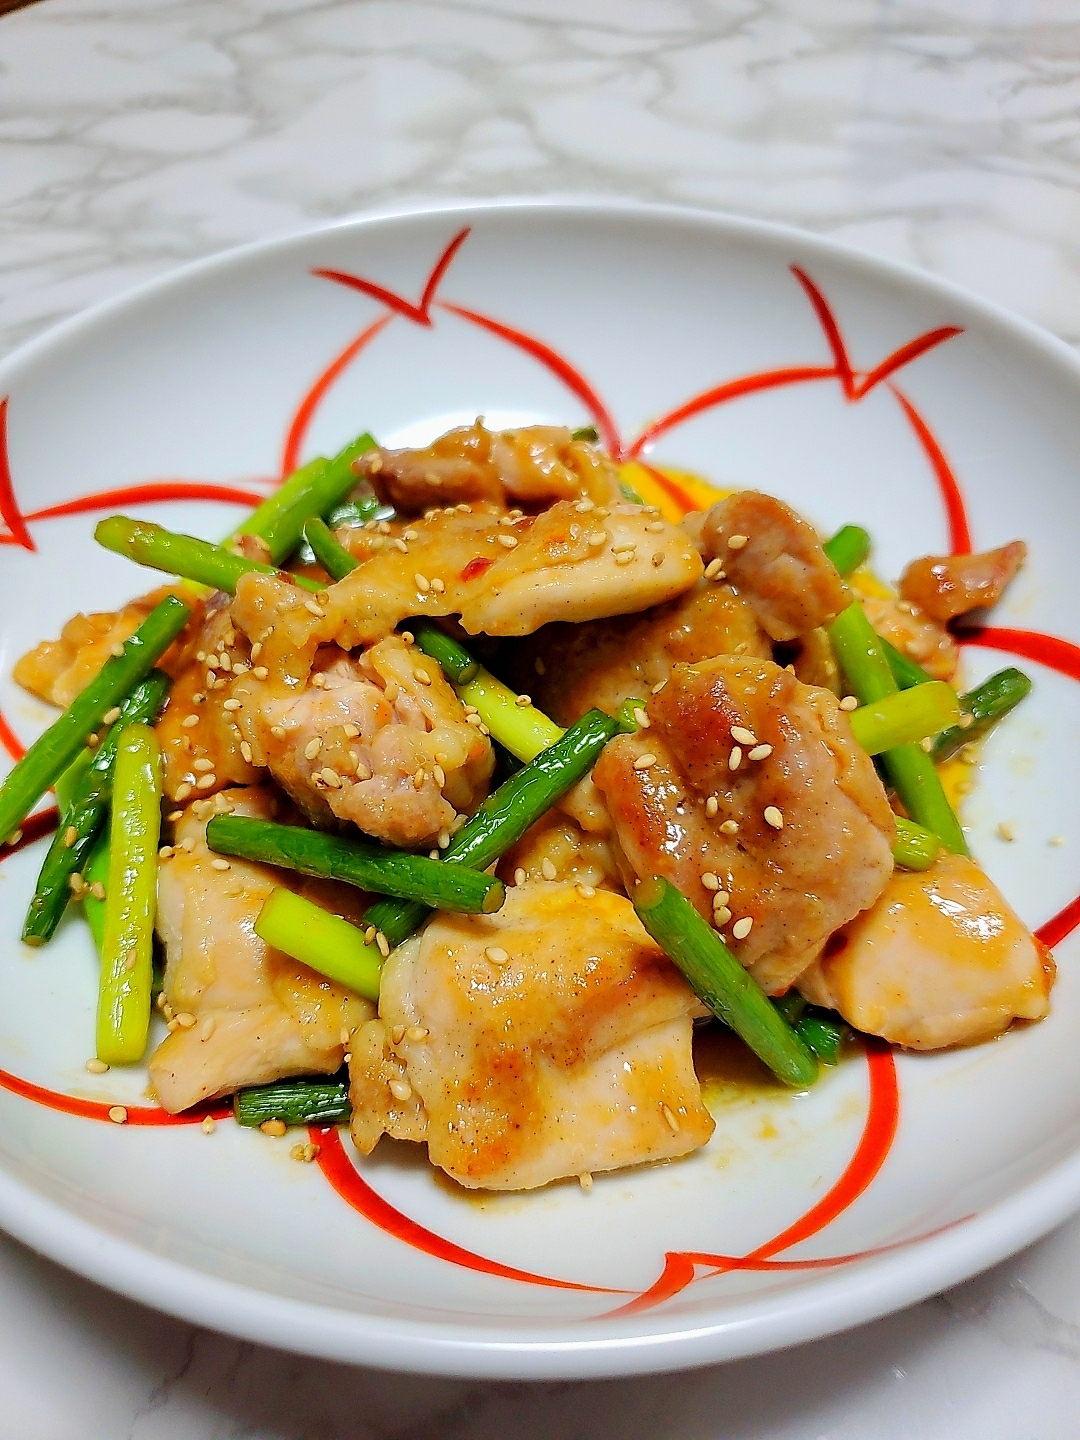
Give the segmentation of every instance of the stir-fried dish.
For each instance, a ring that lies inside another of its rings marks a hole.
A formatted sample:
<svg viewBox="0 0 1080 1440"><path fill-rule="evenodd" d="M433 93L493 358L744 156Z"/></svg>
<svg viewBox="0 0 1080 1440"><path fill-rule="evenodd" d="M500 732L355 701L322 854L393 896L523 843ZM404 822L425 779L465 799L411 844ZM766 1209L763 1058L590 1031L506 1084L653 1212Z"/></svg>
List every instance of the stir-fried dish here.
<svg viewBox="0 0 1080 1440"><path fill-rule="evenodd" d="M62 815L25 922L26 943L47 942L72 899L82 903L102 956L93 1072L145 1058L154 1097L171 1113L232 1095L239 1120L279 1135L291 1124L347 1121L364 1155L385 1135L425 1145L431 1161L464 1186L514 1190L691 1153L714 1131L694 1064L694 1027L725 1024L789 1087L806 1088L855 1030L917 1051L972 1044L1047 1015L1053 962L970 855L955 812L956 774L986 731L1029 691L1027 677L1011 669L958 696L955 621L995 603L1025 558L1021 541L982 555L914 559L893 592L866 570L869 536L849 524L828 542L779 498L739 490L682 519L642 501L590 434L537 426L497 434L478 421L417 450L384 450L366 435L336 457L306 465L220 546L116 515L98 525L99 542L173 578L115 613L80 614L15 665L20 685L66 710L0 787L0 835L10 838L47 788L56 788Z"/></svg>

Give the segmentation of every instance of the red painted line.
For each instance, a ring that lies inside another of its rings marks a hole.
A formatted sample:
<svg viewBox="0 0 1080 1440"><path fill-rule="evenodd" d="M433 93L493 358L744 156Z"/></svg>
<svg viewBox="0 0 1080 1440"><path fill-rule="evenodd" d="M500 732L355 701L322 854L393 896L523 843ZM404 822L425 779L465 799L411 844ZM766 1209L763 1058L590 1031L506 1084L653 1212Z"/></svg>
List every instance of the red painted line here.
<svg viewBox="0 0 1080 1440"><path fill-rule="evenodd" d="M98 1102L58 1092L22 1079L4 1070L0 1070L0 1088L54 1110L74 1116L114 1124L108 1113L118 1102ZM173 1116L159 1107L125 1105L128 1126L168 1126L200 1123L208 1116L218 1119L228 1118L232 1113L231 1105L225 1101L199 1108Z"/></svg>
<svg viewBox="0 0 1080 1440"><path fill-rule="evenodd" d="M899 1089L893 1053L885 1043L868 1037L865 1041L870 1091L867 1115L860 1141L844 1172L822 1200L780 1234L732 1264L725 1263L731 1257L707 1257L704 1262L713 1267L711 1274L720 1274L746 1267L751 1268L819 1232L850 1207L875 1179L892 1148L899 1120ZM662 1274L650 1288L606 1317L638 1313L673 1297L694 1280L699 1259L689 1252L668 1252Z"/></svg>
<svg viewBox="0 0 1080 1440"><path fill-rule="evenodd" d="M962 327L948 326L936 329L914 339L895 351L856 384L853 398L861 399L876 386L923 354L950 339L963 333Z"/></svg>
<svg viewBox="0 0 1080 1440"><path fill-rule="evenodd" d="M88 495L28 514L25 518L31 522L113 508L118 505L133 505L191 499L211 500L223 503L256 506L265 498L263 494L235 487L207 482L175 480L144 483Z"/></svg>
<svg viewBox="0 0 1080 1440"><path fill-rule="evenodd" d="M1034 932L1036 939L1049 950L1059 944L1080 925L1080 895Z"/></svg>
<svg viewBox="0 0 1080 1440"><path fill-rule="evenodd" d="M890 381L886 383L901 406L932 467L943 498L949 527L951 551L954 555L971 553L972 547L970 529L963 496L956 478L942 449L913 405Z"/></svg>
<svg viewBox="0 0 1080 1440"><path fill-rule="evenodd" d="M8 396L0 397L0 515L6 524L15 543L32 552L37 549L18 506L8 461L7 424Z"/></svg>
<svg viewBox="0 0 1080 1440"><path fill-rule="evenodd" d="M447 1240L407 1217L376 1193L363 1179L350 1160L336 1129L326 1130L313 1126L308 1130L312 1141L320 1146L318 1164L333 1188L343 1200L383 1231L422 1252L471 1270L525 1283L568 1290L608 1294L622 1294L627 1292L543 1276L482 1257Z"/></svg>
<svg viewBox="0 0 1080 1440"><path fill-rule="evenodd" d="M22 838L14 845L0 844L0 862L54 831L59 821L59 810L53 806L45 810L34 813L25 820L20 828Z"/></svg>
<svg viewBox="0 0 1080 1440"><path fill-rule="evenodd" d="M302 446L314 414L331 386L371 341L393 319L393 313L387 313L365 328L330 364L317 378L298 406L287 432L281 464L282 478L286 477L298 468Z"/></svg>
<svg viewBox="0 0 1080 1440"><path fill-rule="evenodd" d="M709 409L745 395L797 383L837 378L836 367L816 366L800 366L747 375L721 384L699 394L655 421L640 434L626 453L626 459L637 459L665 433L688 419Z"/></svg>
<svg viewBox="0 0 1080 1440"><path fill-rule="evenodd" d="M791 271L806 293L824 333L834 360L835 372L840 381L845 396L849 401L857 398L853 371L838 324L826 299L813 280L798 266L790 265Z"/></svg>
<svg viewBox="0 0 1080 1440"><path fill-rule="evenodd" d="M318 268L311 270L313 275L330 280L356 290L384 304L391 310L422 326L431 327L430 309L437 288L457 252L470 233L470 228L466 227L451 239L436 262L425 285L419 305L414 304L395 292L364 278L337 270Z"/></svg>
<svg viewBox="0 0 1080 1440"><path fill-rule="evenodd" d="M605 445L612 457L617 460L623 458L623 448L615 422L596 390L571 363L543 341L478 312L441 300L441 308L483 328L538 360L583 402Z"/></svg>
<svg viewBox="0 0 1080 1440"><path fill-rule="evenodd" d="M1055 637L1032 631L993 627L958 627L953 636L960 643L1000 650L1047 666L1072 679L1080 681L1080 646Z"/></svg>
<svg viewBox="0 0 1080 1440"><path fill-rule="evenodd" d="M11 759L16 762L22 758L26 752L26 748L8 724L2 713L0 713L0 743L7 752Z"/></svg>

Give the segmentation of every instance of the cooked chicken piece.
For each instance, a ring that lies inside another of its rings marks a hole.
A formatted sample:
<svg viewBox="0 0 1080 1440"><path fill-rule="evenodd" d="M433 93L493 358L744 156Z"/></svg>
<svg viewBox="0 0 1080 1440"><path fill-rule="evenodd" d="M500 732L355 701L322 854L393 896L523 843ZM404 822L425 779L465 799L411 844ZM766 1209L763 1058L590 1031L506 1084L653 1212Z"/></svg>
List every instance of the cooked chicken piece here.
<svg viewBox="0 0 1080 1440"><path fill-rule="evenodd" d="M995 605L1024 562L1027 551L1023 541L1015 541L997 549L983 553L938 557L929 556L913 561L905 570L899 582L900 594L933 620L943 624L976 608L987 608Z"/></svg>
<svg viewBox="0 0 1080 1440"><path fill-rule="evenodd" d="M588 832L560 808L554 807L536 822L499 862L498 873L508 885L517 884L519 875L532 881L557 879L590 887L621 888L620 871L609 840L602 834ZM604 828L611 829L605 807Z"/></svg>
<svg viewBox="0 0 1080 1440"><path fill-rule="evenodd" d="M790 641L832 621L850 601L845 584L824 552L815 530L783 501L752 490L736 492L713 505L700 519L694 514L683 523L706 557L718 559L730 583L747 599L762 627L774 641Z"/></svg>
<svg viewBox="0 0 1080 1440"><path fill-rule="evenodd" d="M58 641L43 641L16 662L12 675L16 682L38 697L65 709L97 674L116 648L129 638L153 609L169 594L176 593L195 610L194 623L198 623L200 607L189 592L173 587L163 587L129 603L116 612L78 613L64 625ZM158 663L160 667L168 670L186 642L186 631Z"/></svg>
<svg viewBox="0 0 1080 1440"><path fill-rule="evenodd" d="M381 499L403 514L417 515L434 506L471 502L489 502L502 507L520 504L532 510L559 500L586 497L603 506L621 500L617 467L591 443L573 440L570 430L554 426L533 426L515 430L489 432L479 418L474 425L451 430L422 450L372 450L358 459L355 469L369 481Z"/></svg>
<svg viewBox="0 0 1080 1440"><path fill-rule="evenodd" d="M245 758L234 711L233 684L250 668L249 647L245 637L236 633L229 612L229 597L219 592L208 601L201 623L188 628L183 646L168 664L174 681L156 728L163 756L163 787L167 800L181 802L193 794L207 796L230 785L250 785L257 782L260 771Z"/></svg>
<svg viewBox="0 0 1080 1440"><path fill-rule="evenodd" d="M682 531L659 518L653 509L627 504L596 508L591 500L559 502L539 515L513 518L484 505L439 511L404 527L387 523L351 533L350 549L363 563L330 590L327 607L334 620L331 636L347 649L381 639L408 617L458 614L468 635L523 636L554 620L577 622L643 610L689 590L702 573L702 561Z"/></svg>
<svg viewBox="0 0 1080 1440"><path fill-rule="evenodd" d="M639 616L621 617L578 626L554 625L544 628L523 651L515 681L541 708L563 725L570 725L594 705L613 714L626 698L647 696L655 686L668 678L675 663L693 663L725 653L771 658L771 645L747 602L727 584L703 580L674 601Z"/></svg>
<svg viewBox="0 0 1080 1440"><path fill-rule="evenodd" d="M281 953L268 948L252 929L263 903L276 886L289 885L336 912L357 919L365 901L358 891L324 882L304 883L299 877L232 858L224 871L213 867L214 857L205 845L205 824L210 814L228 811L264 819L275 815L275 800L265 790L249 789L194 803L177 824L174 856L162 862L159 873L157 927L166 950L165 998L174 1017L172 1031L149 1059L150 1081L162 1106L172 1114L239 1088L297 1074L334 1072L340 1067L346 1048L343 1038L370 1018L375 1007Z"/></svg>
<svg viewBox="0 0 1080 1440"><path fill-rule="evenodd" d="M383 971L380 1017L358 1035L350 1067L354 1140L368 1154L382 1133L427 1141L429 1158L465 1187L531 1189L563 1177L682 1156L706 1143L713 1129L692 1064L692 1017L706 1013L681 976L646 933L626 898L603 890L584 897L574 885L538 883L509 889L503 909L491 917L438 915L419 936L395 950Z"/></svg>
<svg viewBox="0 0 1080 1440"><path fill-rule="evenodd" d="M906 1047L923 1050L976 1043L1000 1034L1016 1019L1039 1020L1049 1012L1049 994L1054 978L1053 963L974 861L958 855L943 855L927 873L896 871L876 904L831 939L822 956L798 980L798 989L813 1002L833 1008L858 1029Z"/></svg>
<svg viewBox="0 0 1080 1440"><path fill-rule="evenodd" d="M959 652L956 643L948 632L906 600L869 596L862 599L863 608L874 630L909 658L917 663L934 678L949 681L954 677L959 663Z"/></svg>
<svg viewBox="0 0 1080 1440"><path fill-rule="evenodd" d="M317 824L346 822L398 848L427 845L453 831L459 815L471 812L485 795L495 761L490 741L468 720L464 707L438 665L391 635L356 658L325 641L334 621L304 593L272 576L253 575L242 578L232 610L234 622L253 642L254 667L230 687L241 707L233 713L255 763L268 765L274 777Z"/></svg>
<svg viewBox="0 0 1080 1440"><path fill-rule="evenodd" d="M871 760L854 741L847 718L830 692L802 685L790 672L768 661L719 658L696 666L676 665L666 686L648 701L649 728L611 741L594 769L592 778L604 793L627 868L627 880L665 875L727 936L734 952L769 994L782 993L820 951L831 932L874 902L891 874L894 818Z"/></svg>
<svg viewBox="0 0 1080 1440"><path fill-rule="evenodd" d="M823 627L809 632L799 640L792 663L798 679L806 684L828 689L838 695L842 695L844 690L840 672L828 633Z"/></svg>

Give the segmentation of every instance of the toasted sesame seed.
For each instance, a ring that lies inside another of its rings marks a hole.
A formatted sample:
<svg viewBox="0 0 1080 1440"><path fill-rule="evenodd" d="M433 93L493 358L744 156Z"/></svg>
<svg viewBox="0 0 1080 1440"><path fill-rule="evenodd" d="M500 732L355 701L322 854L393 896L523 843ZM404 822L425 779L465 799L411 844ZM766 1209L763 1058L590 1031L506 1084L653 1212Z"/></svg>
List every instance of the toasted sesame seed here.
<svg viewBox="0 0 1080 1440"><path fill-rule="evenodd" d="M743 756L742 749L737 745L732 748L729 754L728 761L728 767L730 771L734 771L738 769L741 764Z"/></svg>
<svg viewBox="0 0 1080 1440"><path fill-rule="evenodd" d="M593 1186L593 1175L589 1172L585 1171L580 1173L578 1177L579 1184L582 1190L586 1193L592 1192Z"/></svg>
<svg viewBox="0 0 1080 1440"><path fill-rule="evenodd" d="M579 882L575 885L575 889L582 898L589 899L594 897L596 893L596 888L583 882Z"/></svg>
<svg viewBox="0 0 1080 1440"><path fill-rule="evenodd" d="M395 537L390 542L391 546L403 554L409 554L408 546L402 538Z"/></svg>
<svg viewBox="0 0 1080 1440"><path fill-rule="evenodd" d="M663 521L652 521L646 525L645 529L647 533L657 534L665 532L666 526Z"/></svg>
<svg viewBox="0 0 1080 1440"><path fill-rule="evenodd" d="M326 682L326 678L322 671L313 675L311 679L311 685L315 688L325 688Z"/></svg>
<svg viewBox="0 0 1080 1440"><path fill-rule="evenodd" d="M377 930L375 941L381 955L385 958L389 956L390 948L387 938L383 932Z"/></svg>
<svg viewBox="0 0 1080 1440"><path fill-rule="evenodd" d="M721 572L723 561L719 558L714 558L706 565L703 576L707 579L713 579Z"/></svg>
<svg viewBox="0 0 1080 1440"><path fill-rule="evenodd" d="M196 782L196 789L208 789L213 787L217 782L217 776L213 773L203 774Z"/></svg>
<svg viewBox="0 0 1080 1440"><path fill-rule="evenodd" d="M777 806L767 806L763 813L763 817L770 826L778 830L783 828L784 824L784 818L782 813Z"/></svg>
<svg viewBox="0 0 1080 1440"><path fill-rule="evenodd" d="M94 881L89 888L89 892L94 899L99 901L103 901L106 895L104 884L100 881Z"/></svg>
<svg viewBox="0 0 1080 1440"><path fill-rule="evenodd" d="M738 744L750 746L756 745L758 742L753 732L743 726L737 725L733 725L730 730L731 737Z"/></svg>
<svg viewBox="0 0 1080 1440"><path fill-rule="evenodd" d="M655 754L648 752L638 756L633 763L633 769L640 771L647 770L656 764L658 758Z"/></svg>
<svg viewBox="0 0 1080 1440"><path fill-rule="evenodd" d="M193 763L193 769L197 772L208 772L214 770L214 762L205 758L198 758Z"/></svg>
<svg viewBox="0 0 1080 1440"><path fill-rule="evenodd" d="M215 858L211 863L212 868L218 871L227 871L231 869L230 863L226 860L222 858Z"/></svg>
<svg viewBox="0 0 1080 1440"><path fill-rule="evenodd" d="M251 672L254 678L261 681L267 679L269 675L269 669L265 666L260 665L254 667Z"/></svg>
<svg viewBox="0 0 1080 1440"><path fill-rule="evenodd" d="M427 773L424 767L419 767L412 777L414 786L417 789L422 788L426 781L427 777Z"/></svg>
<svg viewBox="0 0 1080 1440"><path fill-rule="evenodd" d="M216 1129L216 1122L213 1116L207 1114L201 1123L201 1131L206 1135L210 1135L214 1133Z"/></svg>
<svg viewBox="0 0 1080 1440"><path fill-rule="evenodd" d="M502 965L509 961L509 956L506 950L497 946L490 946L485 949L485 957L494 964Z"/></svg>
<svg viewBox="0 0 1080 1440"><path fill-rule="evenodd" d="M234 712L242 709L242 703L239 699L231 698L223 701L223 709L228 712Z"/></svg>
<svg viewBox="0 0 1080 1440"><path fill-rule="evenodd" d="M250 657L252 661L257 660L263 649L263 642L257 641L251 645Z"/></svg>
<svg viewBox="0 0 1080 1440"><path fill-rule="evenodd" d="M282 739L286 737L286 731L284 727L280 725L273 725L271 728L271 733L275 738Z"/></svg>
<svg viewBox="0 0 1080 1440"><path fill-rule="evenodd" d="M1056 835L1051 837L1050 837L1047 843L1051 846L1056 847L1064 846L1066 842L1064 836L1060 835Z"/></svg>
<svg viewBox="0 0 1080 1440"><path fill-rule="evenodd" d="M251 745L246 741L242 741L240 745L241 758L248 764L253 764L253 753Z"/></svg>
<svg viewBox="0 0 1080 1440"><path fill-rule="evenodd" d="M726 905L730 902L730 893L722 889L717 891L713 898L714 907Z"/></svg>
<svg viewBox="0 0 1080 1440"><path fill-rule="evenodd" d="M745 939L749 934L753 925L753 918L748 916L735 922L732 928L732 936L737 940Z"/></svg>
<svg viewBox="0 0 1080 1440"><path fill-rule="evenodd" d="M707 817L712 818L718 813L718 796L712 795L707 798L705 805L705 809Z"/></svg>
<svg viewBox="0 0 1080 1440"><path fill-rule="evenodd" d="M429 672L422 667L418 666L414 668L414 677L419 684L429 687L432 683L432 678Z"/></svg>
<svg viewBox="0 0 1080 1440"><path fill-rule="evenodd" d="M182 801L188 798L192 794L193 786L189 783L185 782L177 787L174 798L178 801Z"/></svg>
<svg viewBox="0 0 1080 1440"><path fill-rule="evenodd" d="M194 1027L196 1023L196 1016L189 1012L177 1012L175 1018L177 1025L181 1028L186 1029L190 1029Z"/></svg>
<svg viewBox="0 0 1080 1440"><path fill-rule="evenodd" d="M724 905L714 906L713 917L713 922L716 927L720 928L727 924L731 919L732 913L725 903Z"/></svg>
<svg viewBox="0 0 1080 1440"><path fill-rule="evenodd" d="M205 1042L210 1039L214 1032L216 1027L216 1018L212 1013L204 1018L199 1028L199 1037L200 1041Z"/></svg>
<svg viewBox="0 0 1080 1440"><path fill-rule="evenodd" d="M342 781L340 776L337 771L330 767L326 767L321 772L321 777L323 781L329 788L338 789L342 788Z"/></svg>
<svg viewBox="0 0 1080 1440"><path fill-rule="evenodd" d="M114 706L105 713L102 717L102 725L112 725L120 717L121 711L120 706Z"/></svg>
<svg viewBox="0 0 1080 1440"><path fill-rule="evenodd" d="M747 545L749 537L745 535L737 534L729 537L727 541L728 548L734 550L740 550Z"/></svg>
<svg viewBox="0 0 1080 1440"><path fill-rule="evenodd" d="M64 832L63 841L64 848L72 848L78 837L76 826L69 825Z"/></svg>
<svg viewBox="0 0 1080 1440"><path fill-rule="evenodd" d="M307 760L313 760L319 753L322 747L322 741L321 737L315 737L306 744L304 752L304 755Z"/></svg>
<svg viewBox="0 0 1080 1440"><path fill-rule="evenodd" d="M586 537L586 542L589 547L595 548L604 545L609 538L606 530L601 528L589 533Z"/></svg>
<svg viewBox="0 0 1080 1440"><path fill-rule="evenodd" d="M85 1062L85 1069L92 1074L103 1074L108 1072L110 1067L107 1063L96 1057L92 1057Z"/></svg>
<svg viewBox="0 0 1080 1440"><path fill-rule="evenodd" d="M629 565L635 558L634 551L624 550L615 553L615 560L617 565L622 566Z"/></svg>
<svg viewBox="0 0 1080 1440"><path fill-rule="evenodd" d="M286 1134L287 1128L284 1122L279 1119L275 1118L263 1122L259 1127L260 1131L265 1134L272 1137L279 1138Z"/></svg>
<svg viewBox="0 0 1080 1440"><path fill-rule="evenodd" d="M722 833L729 835L733 835L737 833L739 829L739 824L734 820L730 819L724 821L719 827Z"/></svg>
<svg viewBox="0 0 1080 1440"><path fill-rule="evenodd" d="M515 536L507 534L500 534L497 542L505 548L510 549L516 548L518 544L518 540Z"/></svg>
<svg viewBox="0 0 1080 1440"><path fill-rule="evenodd" d="M100 742L100 735L95 732L91 732L86 739L86 743L87 747L92 749L97 747Z"/></svg>
<svg viewBox="0 0 1080 1440"><path fill-rule="evenodd" d="M1016 837L1013 826L1007 822L999 822L996 828L996 832L999 838L1007 842L1013 842Z"/></svg>
<svg viewBox="0 0 1080 1440"><path fill-rule="evenodd" d="M544 879L548 881L555 881L557 874L556 867L550 858L545 857L542 862L541 867L541 871Z"/></svg>
<svg viewBox="0 0 1080 1440"><path fill-rule="evenodd" d="M126 1123L128 1118L128 1113L126 1108L121 1105L111 1106L108 1112L108 1117L110 1121L116 1124L121 1125Z"/></svg>
<svg viewBox="0 0 1080 1440"><path fill-rule="evenodd" d="M700 876L701 882L706 889L713 891L719 891L720 885L719 879L715 873L709 871L705 871Z"/></svg>
<svg viewBox="0 0 1080 1440"><path fill-rule="evenodd" d="M763 760L772 754L773 748L770 744L764 743L756 746L748 752L747 758L751 761L759 761Z"/></svg>
<svg viewBox="0 0 1080 1440"><path fill-rule="evenodd" d="M515 886L521 886L526 882L527 874L524 868L519 867L514 870L513 882Z"/></svg>
<svg viewBox="0 0 1080 1440"><path fill-rule="evenodd" d="M483 723L479 715L475 712L470 714L466 714L466 722L475 727L483 729Z"/></svg>
<svg viewBox="0 0 1080 1440"><path fill-rule="evenodd" d="M678 1133L680 1128L678 1120L674 1113L667 1104L662 1104L661 1107L662 1114L665 1121L673 1133Z"/></svg>
<svg viewBox="0 0 1080 1440"><path fill-rule="evenodd" d="M406 1080L392 1080L389 1085L390 1090L393 1097L400 1102L405 1102L412 1098L413 1091L411 1086Z"/></svg>
<svg viewBox="0 0 1080 1440"><path fill-rule="evenodd" d="M933 746L933 741L931 737L924 737L919 743L921 749L927 754L931 753Z"/></svg>
<svg viewBox="0 0 1080 1440"><path fill-rule="evenodd" d="M421 594L427 594L430 589L430 581L421 573L417 572L413 577L416 588Z"/></svg>
<svg viewBox="0 0 1080 1440"><path fill-rule="evenodd" d="M651 693L654 695L659 694L667 684L667 678L665 678L652 687Z"/></svg>
<svg viewBox="0 0 1080 1440"><path fill-rule="evenodd" d="M407 542L413 541L419 538L419 533L416 529L409 528L403 532L402 539Z"/></svg>
<svg viewBox="0 0 1080 1440"><path fill-rule="evenodd" d="M110 649L110 653L113 658L121 658L124 654L124 645L118 642L112 645Z"/></svg>
<svg viewBox="0 0 1080 1440"><path fill-rule="evenodd" d="M664 552L656 551L651 555L651 563L654 568L659 568L663 565L665 558Z"/></svg>
<svg viewBox="0 0 1080 1440"><path fill-rule="evenodd" d="M86 883L82 875L77 872L73 872L69 877L69 887L74 895L78 897L85 893L87 888Z"/></svg>

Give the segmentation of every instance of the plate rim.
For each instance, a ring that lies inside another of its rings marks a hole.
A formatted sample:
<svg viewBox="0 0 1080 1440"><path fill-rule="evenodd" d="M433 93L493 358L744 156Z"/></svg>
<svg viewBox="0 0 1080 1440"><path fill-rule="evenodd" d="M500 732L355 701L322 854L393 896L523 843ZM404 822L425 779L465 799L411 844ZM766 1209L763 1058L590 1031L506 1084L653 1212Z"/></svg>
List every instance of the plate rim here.
<svg viewBox="0 0 1080 1440"><path fill-rule="evenodd" d="M583 1325L559 1325L566 1338L501 1338L508 1324L492 1320L469 1325L370 1315L279 1295L243 1283L221 1279L110 1233L39 1193L9 1172L0 1170L0 1227L38 1252L98 1284L191 1323L308 1355L408 1372L495 1379L576 1379L654 1373L749 1357L819 1339L900 1310L998 1263L1045 1234L1080 1208L1080 1147L1020 1189L952 1229L820 1280L789 1296L784 1310L721 1320L651 1317L648 1331L592 1339L578 1334ZM232 247L198 259L102 300L54 325L0 359L0 388L86 331L140 309L149 300L302 246L321 235L357 232L440 216L456 219L526 211L600 219L608 217L710 229L722 238L762 240L841 263L862 278L907 286L957 305L1036 351L1080 385L1080 357L1069 345L1034 322L939 276L794 226L702 208L578 194L425 201L370 209ZM536 1330L552 1329L553 1321L539 1321Z"/></svg>

